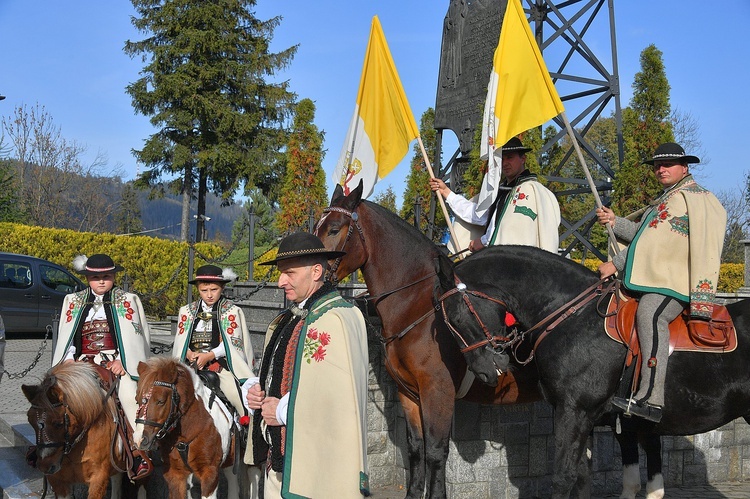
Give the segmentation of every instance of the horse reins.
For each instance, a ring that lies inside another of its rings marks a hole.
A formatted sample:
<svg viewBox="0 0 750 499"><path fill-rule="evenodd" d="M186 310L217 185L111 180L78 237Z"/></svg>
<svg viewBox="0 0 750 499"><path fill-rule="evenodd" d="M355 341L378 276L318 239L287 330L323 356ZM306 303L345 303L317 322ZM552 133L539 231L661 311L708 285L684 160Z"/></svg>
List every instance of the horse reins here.
<svg viewBox="0 0 750 499"><path fill-rule="evenodd" d="M582 308L591 301L598 297L604 296L616 289L619 281L607 277L596 282L533 326L523 333L532 335L543 328L544 329L534 342L531 357L542 341L555 327Z"/></svg>

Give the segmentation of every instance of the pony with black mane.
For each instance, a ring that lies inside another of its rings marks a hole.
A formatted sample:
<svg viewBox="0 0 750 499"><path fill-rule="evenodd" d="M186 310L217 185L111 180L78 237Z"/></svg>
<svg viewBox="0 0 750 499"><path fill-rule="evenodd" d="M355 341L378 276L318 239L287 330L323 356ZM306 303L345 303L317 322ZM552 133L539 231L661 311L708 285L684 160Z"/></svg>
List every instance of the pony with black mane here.
<svg viewBox="0 0 750 499"><path fill-rule="evenodd" d="M90 363L78 362L65 362L52 367L39 385L22 385L22 391L31 404L26 416L36 435L33 465L42 472L58 497L69 497L74 484L87 484L89 498L104 498L111 479L113 497L120 497L123 471L127 468L122 442L117 432L117 411L111 394L102 385L97 367ZM137 489L126 480L124 491L128 497L136 495Z"/></svg>

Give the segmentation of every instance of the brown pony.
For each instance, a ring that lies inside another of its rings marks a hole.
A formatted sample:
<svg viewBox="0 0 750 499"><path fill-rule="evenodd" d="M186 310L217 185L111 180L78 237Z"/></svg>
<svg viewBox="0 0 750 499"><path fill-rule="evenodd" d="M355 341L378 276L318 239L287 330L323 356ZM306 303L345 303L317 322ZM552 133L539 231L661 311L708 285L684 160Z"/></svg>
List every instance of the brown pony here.
<svg viewBox="0 0 750 499"><path fill-rule="evenodd" d="M504 374L494 388L480 381L472 382L473 376L468 372L465 358L436 308L437 296L454 287L452 264L431 241L403 220L376 204L361 200L362 184L345 197L340 185L336 187L331 203L318 223L315 233L329 250L344 250L346 255L334 263L332 269L339 279L361 268L373 304L381 318L386 368L397 384L399 397L407 420L407 440L410 472L406 498L445 497L445 466L448 454L449 437L456 395L460 393L465 400L488 404L506 404L536 401L543 399L537 387L536 371L533 367Z"/></svg>
<svg viewBox="0 0 750 499"><path fill-rule="evenodd" d="M36 433L36 450L35 467L44 473L57 497L67 497L72 493L72 484L81 483L88 485L89 498L104 498L111 476L113 497L119 497L121 473L126 467L120 439L116 436L115 407L113 399L102 387L96 369L91 363L65 362L51 368L40 385L22 385L22 391L31 404L26 417Z"/></svg>
<svg viewBox="0 0 750 499"><path fill-rule="evenodd" d="M164 477L169 489L169 499L184 499L187 495L188 479L194 474L200 482L201 497L217 497L220 469L224 467L229 486L228 497L239 497L239 488L231 467L234 462L235 445L232 436L232 423L230 415L221 409L217 400L208 408L209 392L191 368L174 358L155 357L138 364L139 378L137 396L139 406L136 424L142 427L142 437L138 447L142 450L149 450L157 444L164 462Z"/></svg>

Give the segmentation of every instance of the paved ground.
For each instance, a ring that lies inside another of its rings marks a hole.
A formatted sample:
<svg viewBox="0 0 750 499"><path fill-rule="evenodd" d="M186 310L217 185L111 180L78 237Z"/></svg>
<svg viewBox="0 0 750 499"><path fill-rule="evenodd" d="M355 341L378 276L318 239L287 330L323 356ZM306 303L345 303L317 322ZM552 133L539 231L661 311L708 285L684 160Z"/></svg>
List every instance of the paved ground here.
<svg viewBox="0 0 750 499"><path fill-rule="evenodd" d="M18 379L5 375L0 382L0 487L6 487L4 498L40 497L41 481L37 475L28 474L22 455L17 451L35 438L26 420L26 412L29 406L21 390L21 384L35 384L40 382L51 363L51 341L42 352L38 363L25 377ZM690 499L746 499L750 498L750 482L674 488L668 488L665 495L669 498ZM42 343L41 339L12 339L7 341L5 356L5 369L10 373L19 373L27 369L39 352ZM373 499L402 499L406 493L403 489L396 487L374 490ZM155 342L167 342L169 337L165 335L160 338L158 334L153 336ZM645 497L642 492L638 497ZM11 488L8 484L15 484Z"/></svg>

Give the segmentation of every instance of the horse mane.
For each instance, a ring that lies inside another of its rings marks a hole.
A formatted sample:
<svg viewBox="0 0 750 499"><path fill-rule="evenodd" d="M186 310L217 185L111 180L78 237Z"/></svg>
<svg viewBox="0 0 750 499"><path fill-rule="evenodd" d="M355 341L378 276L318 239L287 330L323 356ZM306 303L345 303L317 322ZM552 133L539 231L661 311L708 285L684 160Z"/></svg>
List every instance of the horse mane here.
<svg viewBox="0 0 750 499"><path fill-rule="evenodd" d="M48 389L56 386L60 393L60 400L66 404L68 409L79 421L81 425L86 426L91 424L106 410L109 416L114 413L114 406L111 398L105 403L105 392L99 382L99 378L94 366L88 363L76 362L65 362L52 367L42 385L49 384ZM46 394L48 390L44 390L45 395L43 398L46 404L50 404L47 409L51 408L51 403Z"/></svg>
<svg viewBox="0 0 750 499"><path fill-rule="evenodd" d="M379 215L387 219L400 231L406 234L407 236L416 238L416 241L409 241L409 251L403 256L413 255L417 260L422 261L428 258L435 262L435 269L439 278L439 287L435 289L436 297L443 293L454 286L453 271L454 264L438 246L424 234L395 213L376 203L362 199L360 202Z"/></svg>
<svg viewBox="0 0 750 499"><path fill-rule="evenodd" d="M141 364L143 368L139 370L138 399L142 399L144 395L144 390L150 390L156 380L168 383L173 383L177 386L181 399L180 404L182 409L188 407L192 402L195 397L194 385L195 381L191 374L191 370L186 365L176 358L172 357L152 357ZM180 383L180 378L183 378L185 382Z"/></svg>

